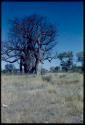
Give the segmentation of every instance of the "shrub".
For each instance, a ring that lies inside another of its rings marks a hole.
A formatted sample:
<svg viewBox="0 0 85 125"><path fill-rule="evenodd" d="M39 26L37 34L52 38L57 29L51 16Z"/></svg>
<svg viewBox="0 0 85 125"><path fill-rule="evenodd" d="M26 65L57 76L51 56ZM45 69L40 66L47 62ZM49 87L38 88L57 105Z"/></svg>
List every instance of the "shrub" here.
<svg viewBox="0 0 85 125"><path fill-rule="evenodd" d="M50 75L48 76L42 76L42 80L44 81L51 82L52 80L52 76Z"/></svg>

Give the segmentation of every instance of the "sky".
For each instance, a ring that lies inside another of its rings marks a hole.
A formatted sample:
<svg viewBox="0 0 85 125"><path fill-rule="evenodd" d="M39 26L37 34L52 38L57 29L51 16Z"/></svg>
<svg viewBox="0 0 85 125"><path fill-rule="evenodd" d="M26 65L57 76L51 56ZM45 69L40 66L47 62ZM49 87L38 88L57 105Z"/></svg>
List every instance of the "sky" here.
<svg viewBox="0 0 85 125"><path fill-rule="evenodd" d="M71 50L72 51L75 53L79 51L83 51L83 2L2 2L1 10L2 15L1 20L1 28L2 34L1 32L2 41L7 40L8 38L8 33L10 26L9 21L10 19L14 19L15 17L20 18L27 16L29 16L33 14L38 14L44 16L46 16L49 21L54 24L55 24L58 30L58 35L56 38L57 44L55 48L54 47L54 51L60 52L65 51ZM50 63L47 61L46 60L42 66L43 68L44 66L47 70L48 69L52 66L60 65L58 60L54 60ZM2 68L4 68L5 63L2 62ZM18 65L15 66L18 67Z"/></svg>

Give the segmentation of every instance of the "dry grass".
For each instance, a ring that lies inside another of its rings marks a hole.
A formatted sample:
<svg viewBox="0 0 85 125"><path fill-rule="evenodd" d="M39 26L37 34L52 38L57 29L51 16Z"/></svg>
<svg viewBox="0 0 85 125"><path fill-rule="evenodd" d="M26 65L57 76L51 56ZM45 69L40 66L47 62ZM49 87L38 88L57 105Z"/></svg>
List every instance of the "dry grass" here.
<svg viewBox="0 0 85 125"><path fill-rule="evenodd" d="M33 75L27 76L29 75L2 75L1 83L1 101L2 105L1 109L1 116L2 123L83 123L83 75L78 73L51 73L53 74L42 75L44 76L39 76L39 75L35 77ZM4 106L3 104L7 105L8 106Z"/></svg>

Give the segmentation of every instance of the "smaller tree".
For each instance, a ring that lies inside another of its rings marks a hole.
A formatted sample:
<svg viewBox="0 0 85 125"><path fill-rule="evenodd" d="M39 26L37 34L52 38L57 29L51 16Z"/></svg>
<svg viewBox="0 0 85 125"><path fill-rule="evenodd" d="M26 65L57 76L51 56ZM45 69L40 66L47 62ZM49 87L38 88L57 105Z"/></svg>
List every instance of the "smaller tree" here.
<svg viewBox="0 0 85 125"><path fill-rule="evenodd" d="M55 67L55 72L58 72L60 69L60 67L58 66Z"/></svg>
<svg viewBox="0 0 85 125"><path fill-rule="evenodd" d="M8 72L12 72L15 68L13 64L6 64L5 66L5 70Z"/></svg>
<svg viewBox="0 0 85 125"><path fill-rule="evenodd" d="M50 69L51 72L55 72L55 67L53 65Z"/></svg>
<svg viewBox="0 0 85 125"><path fill-rule="evenodd" d="M42 68L41 71L41 75L44 75L49 71L44 68Z"/></svg>
<svg viewBox="0 0 85 125"><path fill-rule="evenodd" d="M71 69L72 69L73 63L73 55L72 51L66 51L68 52L63 52L58 54L57 58L59 58L60 62L61 60L60 64L62 68L62 70L67 71Z"/></svg>
<svg viewBox="0 0 85 125"><path fill-rule="evenodd" d="M80 65L81 69L82 70L83 70L83 66L84 56L82 51L81 51L77 53L76 52L77 62L80 62L81 63L81 67Z"/></svg>
<svg viewBox="0 0 85 125"><path fill-rule="evenodd" d="M83 58L84 60L83 56L83 52L79 52L76 54L77 58L77 62L80 62L83 66Z"/></svg>

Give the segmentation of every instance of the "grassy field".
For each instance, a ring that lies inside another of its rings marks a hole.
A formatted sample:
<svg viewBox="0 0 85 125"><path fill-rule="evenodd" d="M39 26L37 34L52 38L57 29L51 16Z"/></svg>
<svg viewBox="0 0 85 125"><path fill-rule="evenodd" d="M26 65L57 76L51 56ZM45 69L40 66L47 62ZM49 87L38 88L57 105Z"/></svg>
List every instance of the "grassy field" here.
<svg viewBox="0 0 85 125"><path fill-rule="evenodd" d="M83 75L79 73L51 73L46 75L40 76L39 75L35 77L36 76L28 75L2 75L1 78L1 117L2 123L83 123Z"/></svg>

